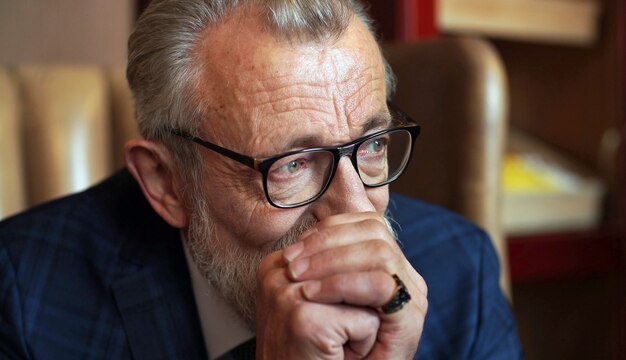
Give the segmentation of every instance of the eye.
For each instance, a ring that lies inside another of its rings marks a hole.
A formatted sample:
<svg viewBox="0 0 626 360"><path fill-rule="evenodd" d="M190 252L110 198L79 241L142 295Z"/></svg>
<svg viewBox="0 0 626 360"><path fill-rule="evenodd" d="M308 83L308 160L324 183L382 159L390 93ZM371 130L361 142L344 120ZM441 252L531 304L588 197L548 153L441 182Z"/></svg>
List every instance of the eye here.
<svg viewBox="0 0 626 360"><path fill-rule="evenodd" d="M384 151L387 146L388 142L388 138L386 137L381 137L370 140L362 145L361 149L364 153L363 155L380 153Z"/></svg>
<svg viewBox="0 0 626 360"><path fill-rule="evenodd" d="M296 172L302 167L303 167L303 162L301 161L290 161L290 162L283 166L285 170L291 174L295 173Z"/></svg>
<svg viewBox="0 0 626 360"><path fill-rule="evenodd" d="M307 157L301 156L297 157L293 155L292 157L285 159L274 164L270 170L271 180L274 181L285 181L294 177L300 175L310 167L310 161Z"/></svg>
<svg viewBox="0 0 626 360"><path fill-rule="evenodd" d="M375 139L369 144L368 149L369 150L373 152L381 152L385 145L383 141L379 139Z"/></svg>
<svg viewBox="0 0 626 360"><path fill-rule="evenodd" d="M296 159L290 160L282 164L278 165L274 171L280 174L287 174L291 175L303 170L307 167L308 160L303 158Z"/></svg>

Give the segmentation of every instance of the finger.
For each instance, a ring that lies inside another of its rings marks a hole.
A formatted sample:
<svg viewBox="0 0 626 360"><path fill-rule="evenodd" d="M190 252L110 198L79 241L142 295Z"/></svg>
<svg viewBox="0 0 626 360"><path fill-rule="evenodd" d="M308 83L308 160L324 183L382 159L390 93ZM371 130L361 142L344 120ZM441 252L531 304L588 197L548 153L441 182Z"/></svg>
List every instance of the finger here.
<svg viewBox="0 0 626 360"><path fill-rule="evenodd" d="M387 273L378 271L372 272L335 275L321 280L316 280L308 281L303 284L302 290L304 298L310 301L324 303L344 303L359 306L366 306L374 308L379 308L385 306L396 294L398 286L395 280ZM405 285L411 296L411 300L421 311L425 313L427 309L427 294L417 289L419 287L410 287Z"/></svg>
<svg viewBox="0 0 626 360"><path fill-rule="evenodd" d="M259 265L257 272L257 279L261 279L265 277L268 272L274 269L284 267L286 264L280 251L278 251L269 254L263 258Z"/></svg>
<svg viewBox="0 0 626 360"><path fill-rule="evenodd" d="M257 301L259 296L263 299L276 299L277 294L290 288L287 285L291 283L283 260L279 252L278 252L267 255L262 261L256 273L257 295ZM288 296L286 293L279 296Z"/></svg>
<svg viewBox="0 0 626 360"><path fill-rule="evenodd" d="M368 320L360 320L361 324L355 323L349 324L347 330L349 341L344 346L344 359L365 359L372 351L376 342L378 325L380 321L376 313L370 310ZM364 311L363 309L359 309L360 311Z"/></svg>
<svg viewBox="0 0 626 360"><path fill-rule="evenodd" d="M357 222L366 220L371 219L379 221L384 224L383 216L377 212L360 212L356 213L347 213L339 214L327 217L316 224L314 227L322 228L323 227L330 227L339 225L349 223Z"/></svg>
<svg viewBox="0 0 626 360"><path fill-rule="evenodd" d="M304 298L310 301L330 304L334 304L344 303L359 306L365 306L376 308L386 304L393 295L396 285L391 276L387 273L380 271L366 272L334 275L320 280L313 280L303 283L302 290Z"/></svg>
<svg viewBox="0 0 626 360"><path fill-rule="evenodd" d="M295 315L295 325L290 331L296 339L310 339L315 347L321 350L321 354L328 355L339 351L348 353L350 358L365 358L372 350L375 344L380 324L380 319L376 311L365 308L359 308L343 305L332 305L308 302L303 306L299 307Z"/></svg>
<svg viewBox="0 0 626 360"><path fill-rule="evenodd" d="M397 246L395 240L389 231L386 225L378 219L366 218L358 221L333 226L311 229L299 239L299 241L283 250L283 257L286 262L291 262L297 258L309 256L327 249L373 239L381 239L386 241L394 246Z"/></svg>
<svg viewBox="0 0 626 360"><path fill-rule="evenodd" d="M289 275L292 280L297 281L301 281L313 279L318 279L341 273L363 272L381 270L389 274L397 273L401 268L404 259L399 252L399 251L393 248L385 240L370 240L344 246L331 248L314 254L307 257L300 257L288 264Z"/></svg>

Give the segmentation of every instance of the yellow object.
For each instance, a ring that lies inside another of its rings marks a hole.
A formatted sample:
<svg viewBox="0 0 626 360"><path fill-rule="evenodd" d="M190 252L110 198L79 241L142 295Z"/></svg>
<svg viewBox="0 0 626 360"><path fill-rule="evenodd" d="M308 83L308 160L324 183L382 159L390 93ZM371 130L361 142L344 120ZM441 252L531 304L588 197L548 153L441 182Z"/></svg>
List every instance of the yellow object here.
<svg viewBox="0 0 626 360"><path fill-rule="evenodd" d="M540 166L532 160L518 154L506 154L504 161L503 179L502 179L505 192L551 192L559 190L558 184L554 178L544 166Z"/></svg>

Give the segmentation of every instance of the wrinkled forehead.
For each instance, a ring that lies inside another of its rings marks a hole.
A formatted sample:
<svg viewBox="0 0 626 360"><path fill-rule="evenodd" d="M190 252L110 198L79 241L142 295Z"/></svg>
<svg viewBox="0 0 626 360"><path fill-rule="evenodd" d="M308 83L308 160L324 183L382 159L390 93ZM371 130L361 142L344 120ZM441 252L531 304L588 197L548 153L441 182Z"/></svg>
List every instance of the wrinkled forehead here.
<svg viewBox="0 0 626 360"><path fill-rule="evenodd" d="M289 42L269 34L254 18L234 17L208 31L198 54L204 65L203 80L198 88L208 108L209 132L214 132L213 137L227 140L233 133L238 135L236 141L241 143L241 138L249 139L260 135L286 137L314 135L327 138L333 134L346 140L380 112L384 111L386 95L384 66L378 46L364 24L355 18L340 38L311 42Z"/></svg>

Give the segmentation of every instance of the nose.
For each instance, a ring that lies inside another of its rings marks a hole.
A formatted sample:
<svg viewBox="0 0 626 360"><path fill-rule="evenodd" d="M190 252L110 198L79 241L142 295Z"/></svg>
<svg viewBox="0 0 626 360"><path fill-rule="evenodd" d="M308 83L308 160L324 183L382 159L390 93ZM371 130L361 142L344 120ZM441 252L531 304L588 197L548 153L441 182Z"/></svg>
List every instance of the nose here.
<svg viewBox="0 0 626 360"><path fill-rule="evenodd" d="M365 187L351 161L348 156L343 156L339 162L335 175L328 189L316 203L313 213L318 220L322 220L326 217L342 213L361 212L376 211L375 206L369 198Z"/></svg>

